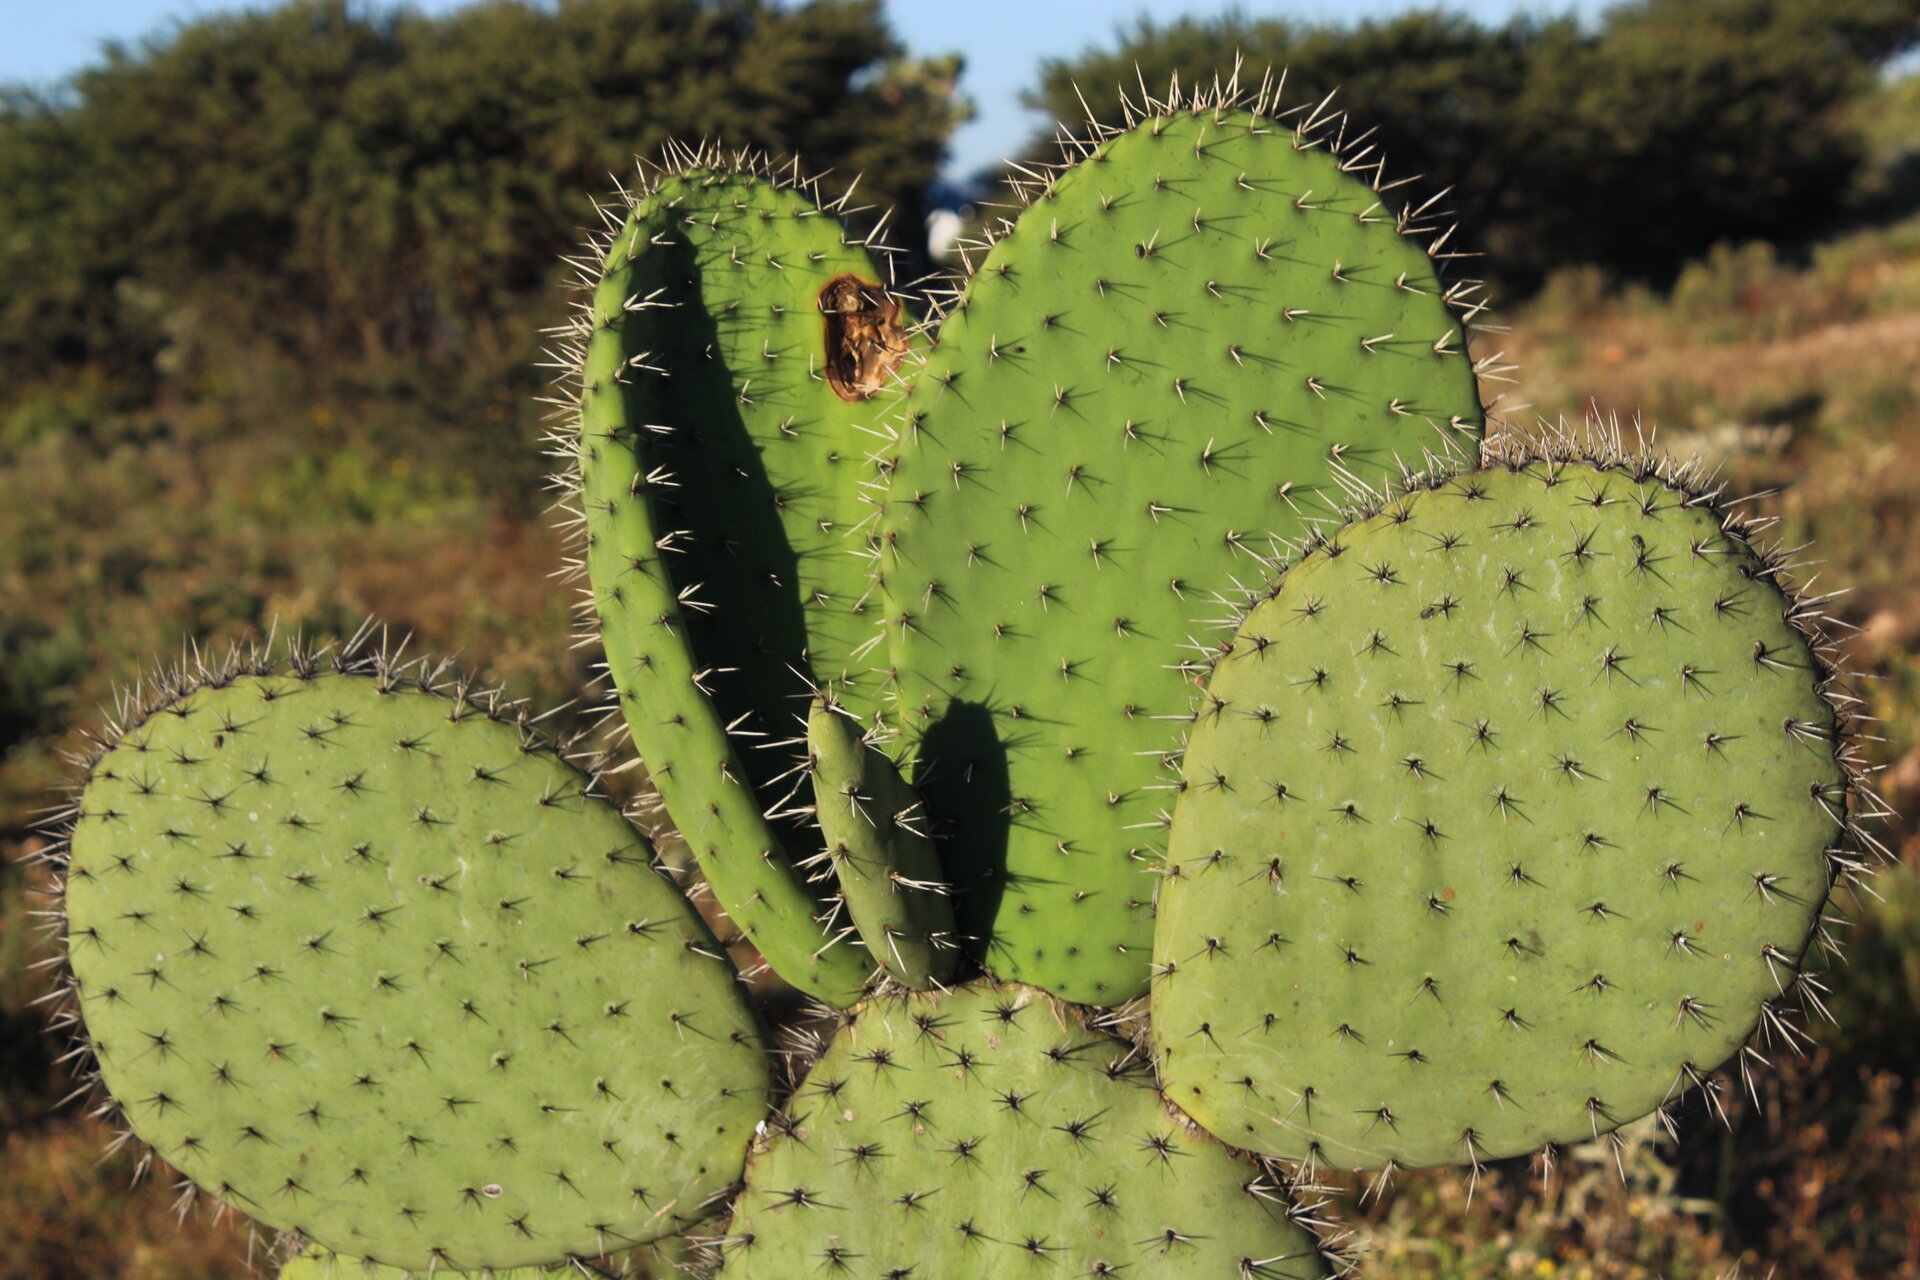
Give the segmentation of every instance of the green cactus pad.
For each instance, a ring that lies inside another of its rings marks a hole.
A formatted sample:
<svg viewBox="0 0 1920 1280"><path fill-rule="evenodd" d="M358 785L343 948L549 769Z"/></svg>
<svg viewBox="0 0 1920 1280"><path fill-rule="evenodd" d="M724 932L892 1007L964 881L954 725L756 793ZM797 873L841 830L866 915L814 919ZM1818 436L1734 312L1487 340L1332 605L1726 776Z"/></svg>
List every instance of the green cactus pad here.
<svg viewBox="0 0 1920 1280"><path fill-rule="evenodd" d="M582 772L514 724L511 707L436 693L388 668L333 670L298 661L283 674L255 664L166 685L93 763L74 819L64 904L73 996L102 1079L134 1133L197 1184L256 1219L352 1256L413 1269L503 1267L598 1255L677 1231L703 1215L738 1175L770 1083L757 1022L712 935L652 861L645 842Z"/></svg>
<svg viewBox="0 0 1920 1280"><path fill-rule="evenodd" d="M1331 1273L1312 1233L1290 1217L1286 1189L1261 1170L1198 1132L1163 1103L1131 1047L1083 1024L1080 1014L1031 989L976 984L943 994L879 999L863 1006L809 1073L770 1147L754 1156L722 1250L727 1280L772 1280L842 1274L868 1277L995 1275L1320 1278Z"/></svg>
<svg viewBox="0 0 1920 1280"><path fill-rule="evenodd" d="M951 901L932 842L920 826L919 799L901 777L894 763L844 714L821 698L810 705L807 736L810 770L827 874L836 877L850 919L865 946L895 980L915 989L925 989L952 977L959 956Z"/></svg>
<svg viewBox="0 0 1920 1280"><path fill-rule="evenodd" d="M815 899L794 866L812 832L774 830L762 815L781 800L783 756L763 749L774 727L788 725L816 679L853 706L877 694L877 680L854 680L851 649L873 635L862 613L867 568L846 533L872 510L859 496L876 437L859 429L879 412L868 399L842 399L850 384L828 354L829 330L848 322L841 310L824 317L822 294L834 281L851 281L847 307L890 306L865 246L851 241L811 185L772 173L751 158L698 154L653 177L631 200L622 225L583 268L593 296L563 363L578 372L578 400L559 436L576 484L591 607L628 727L675 824L686 837L719 901L780 975L818 997L843 1005L856 997L871 969L862 953L833 941L823 921L831 908ZM837 341L834 350L864 358L865 391L888 378L905 340L871 314L852 316L869 338L884 329L900 347Z"/></svg>
<svg viewBox="0 0 1920 1280"><path fill-rule="evenodd" d="M1463 335L1460 303L1365 162L1341 155L1326 133L1338 120L1277 124L1262 103L1167 109L1092 146L1074 167L1046 184L979 265L906 398L877 545L899 715L969 934L986 937L992 971L1085 1003L1114 1004L1146 990L1152 934L1152 827L1169 798L1166 762L1214 641L1243 584L1263 586L1274 542L1336 512L1348 475L1378 480L1477 439L1483 414Z"/></svg>
<svg viewBox="0 0 1920 1280"><path fill-rule="evenodd" d="M1739 1051L1760 1023L1783 1030L1771 1003L1791 993L1829 887L1829 847L1843 845L1850 776L1819 659L1767 560L1687 476L1643 458L1607 465L1516 456L1509 468L1465 474L1399 498L1306 553L1247 617L1213 674L1186 753L1156 931L1151 1034L1169 1096L1223 1141L1277 1156L1365 1168L1466 1163L1599 1135L1661 1107Z"/></svg>

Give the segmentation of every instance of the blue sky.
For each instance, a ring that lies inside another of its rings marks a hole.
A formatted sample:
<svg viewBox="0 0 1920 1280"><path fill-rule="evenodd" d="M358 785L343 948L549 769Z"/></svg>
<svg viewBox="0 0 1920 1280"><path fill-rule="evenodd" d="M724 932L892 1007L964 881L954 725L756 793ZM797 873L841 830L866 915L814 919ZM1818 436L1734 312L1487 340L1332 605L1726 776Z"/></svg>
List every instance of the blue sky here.
<svg viewBox="0 0 1920 1280"><path fill-rule="evenodd" d="M1020 107L1018 93L1035 82L1040 60L1109 42L1115 29L1147 11L1163 21L1182 14L1213 15L1237 6L1223 2L1112 0L887 0L889 17L909 48L918 53L963 52L968 62L962 88L975 100L977 115L956 138L950 172L961 176L998 160L1046 122ZM92 59L103 40L133 39L163 28L171 20L244 7L265 7L271 0L66 0L0 0L0 80L44 82L56 80ZM1236 7L1252 16L1289 16L1302 20L1343 21L1435 6L1400 0L1245 0ZM1574 8L1591 17L1606 7L1602 0L1458 0L1446 5L1494 22L1518 12L1557 13ZM414 7L433 12L457 8L461 0L414 0Z"/></svg>

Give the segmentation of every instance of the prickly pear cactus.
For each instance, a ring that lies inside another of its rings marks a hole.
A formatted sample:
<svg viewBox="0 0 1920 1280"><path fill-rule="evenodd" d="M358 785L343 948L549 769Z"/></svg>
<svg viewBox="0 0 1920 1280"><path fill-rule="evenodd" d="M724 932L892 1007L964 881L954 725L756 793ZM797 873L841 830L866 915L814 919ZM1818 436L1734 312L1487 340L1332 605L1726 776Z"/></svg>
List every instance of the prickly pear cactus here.
<svg viewBox="0 0 1920 1280"><path fill-rule="evenodd" d="M919 801L891 761L846 714L823 698L816 698L809 708L807 742L816 815L825 849L817 857L824 875L835 877L851 923L869 952L903 985L922 990L953 977L959 954L952 905L932 841L920 826Z"/></svg>
<svg viewBox="0 0 1920 1280"><path fill-rule="evenodd" d="M1079 1014L1031 989L980 983L945 994L876 999L860 1008L802 1084L768 1149L755 1155L721 1251L728 1280L851 1274L878 1277L1049 1274L1062 1276L1251 1277L1303 1279L1331 1274L1311 1231L1294 1217L1284 1185L1193 1129L1164 1105L1131 1047L1083 1024Z"/></svg>
<svg viewBox="0 0 1920 1280"><path fill-rule="evenodd" d="M846 533L870 513L859 487L877 438L860 427L879 412L867 402L907 349L897 305L880 284L885 277L808 184L747 157L684 153L631 196L615 232L580 267L592 297L567 336L563 362L572 380L555 441L566 462L589 608L632 739L718 900L780 975L820 998L844 1004L856 997L874 967L865 953L835 936L795 862L811 854L812 831L776 829L762 815L780 802L782 757L762 748L816 681L856 708L871 700L878 681L860 678L851 651L870 637L865 569Z"/></svg>
<svg viewBox="0 0 1920 1280"><path fill-rule="evenodd" d="M1800 991L1801 966L1834 877L1848 872L1849 768L1809 623L1735 520L1685 472L1632 456L1598 464L1518 453L1504 465L1401 495L1310 548L1242 622L1209 681L1185 756L1156 935L1151 1034L1169 1096L1221 1139L1275 1156L1367 1168L1465 1163L1601 1134L1663 1106L1738 1052L1757 1028L1792 1035L1775 1006Z"/></svg>
<svg viewBox="0 0 1920 1280"><path fill-rule="evenodd" d="M649 847L582 772L515 723L512 705L474 699L378 661L328 664L298 652L284 667L250 660L161 681L102 746L73 814L64 903L71 1000L103 1082L133 1132L194 1183L251 1216L357 1258L414 1269L502 1267L602 1254L674 1232L704 1215L737 1176L769 1090L759 1025L711 934L651 861Z"/></svg>
<svg viewBox="0 0 1920 1280"><path fill-rule="evenodd" d="M898 415L875 551L900 724L962 904L962 931L987 939L992 971L1088 1004L1115 1004L1146 990L1152 934L1152 847L1172 776L1164 766L1228 607L1221 600L1264 582L1274 543L1337 511L1351 476L1378 479L1478 440L1483 412L1462 328L1473 286L1448 287L1424 243L1435 228L1380 189L1377 162L1339 146L1340 117L1299 113L1278 119L1266 92L1243 100L1227 89L1180 105L1150 104L1125 132L1096 127L1071 168L1028 186L1026 210L998 236L945 321Z"/></svg>

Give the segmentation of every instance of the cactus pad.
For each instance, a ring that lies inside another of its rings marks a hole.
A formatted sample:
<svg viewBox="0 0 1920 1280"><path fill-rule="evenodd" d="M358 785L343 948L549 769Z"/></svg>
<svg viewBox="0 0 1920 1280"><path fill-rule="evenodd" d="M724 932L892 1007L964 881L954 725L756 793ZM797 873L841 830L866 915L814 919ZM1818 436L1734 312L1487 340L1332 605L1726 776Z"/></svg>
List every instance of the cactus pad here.
<svg viewBox="0 0 1920 1280"><path fill-rule="evenodd" d="M1849 775L1820 660L1769 561L1688 477L1642 457L1611 465L1516 455L1508 468L1460 475L1394 500L1310 549L1246 618L1212 676L1187 748L1156 932L1152 1035L1169 1096L1221 1139L1273 1155L1357 1167L1465 1163L1603 1134L1662 1106L1741 1050L1758 1025L1787 1032L1772 1003L1792 993L1845 839Z"/></svg>
<svg viewBox="0 0 1920 1280"><path fill-rule="evenodd" d="M1131 1047L1083 1024L1079 1014L1030 989L981 983L943 994L876 999L861 1008L802 1084L769 1149L755 1156L722 1249L727 1280L772 1280L842 1274L876 1277L1007 1275L1318 1278L1330 1274L1312 1233L1290 1217L1285 1187L1197 1131L1164 1104Z"/></svg>
<svg viewBox="0 0 1920 1280"><path fill-rule="evenodd" d="M583 773L515 725L507 707L434 692L391 671L335 670L298 662L283 673L255 665L165 686L92 765L73 823L65 899L72 992L101 1077L133 1131L190 1180L253 1217L352 1256L415 1269L503 1267L602 1254L680 1230L736 1179L769 1085L758 1024L714 938L652 861L644 841Z"/></svg>
<svg viewBox="0 0 1920 1280"><path fill-rule="evenodd" d="M906 350L896 304L878 284L875 264L807 184L748 158L698 154L651 178L631 200L622 224L582 267L592 297L563 362L578 378L559 440L572 472L591 609L633 741L720 902L779 974L821 998L848 1003L868 974L864 956L831 939L823 921L830 908L814 899L793 863L815 850L785 847L812 832L776 830L761 815L778 803L783 756L763 749L773 727L788 725L815 679L857 705L878 683L852 679L850 649L872 634L860 612L867 572L846 532L867 513L859 482L875 439L858 428L877 412L868 401Z"/></svg>
<svg viewBox="0 0 1920 1280"><path fill-rule="evenodd" d="M808 752L817 819L825 847L819 858L828 866L821 874L835 876L850 919L867 949L895 980L919 990L951 978L959 955L951 903L932 841L920 827L919 799L901 777L894 763L844 714L821 698L809 707Z"/></svg>
<svg viewBox="0 0 1920 1280"><path fill-rule="evenodd" d="M1264 584L1273 543L1335 513L1350 475L1376 480L1477 439L1483 414L1463 335L1463 293L1440 282L1416 213L1397 214L1373 164L1336 146L1337 116L1276 123L1263 96L1243 107L1225 98L1154 109L1130 130L1098 130L1073 167L1026 192L1030 203L980 262L901 407L876 553L900 717L968 934L986 937L993 971L1086 1004L1115 1004L1146 989L1152 934L1152 827L1168 799L1166 762L1237 583Z"/></svg>

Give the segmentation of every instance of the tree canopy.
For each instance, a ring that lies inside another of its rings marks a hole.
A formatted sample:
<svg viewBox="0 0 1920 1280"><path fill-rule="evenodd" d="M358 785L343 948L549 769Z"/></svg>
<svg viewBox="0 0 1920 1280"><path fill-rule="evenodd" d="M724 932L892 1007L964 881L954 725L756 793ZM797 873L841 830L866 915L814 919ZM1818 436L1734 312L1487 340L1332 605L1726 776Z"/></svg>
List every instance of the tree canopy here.
<svg viewBox="0 0 1920 1280"><path fill-rule="evenodd" d="M269 338L316 358L404 349L431 358L447 344L500 363L513 358L499 327L521 296L553 278L555 261L593 217L590 197L674 137L800 154L811 170L866 175L861 194L910 216L942 164L962 107L953 94L958 59L911 62L885 24L879 0L565 0L556 6L489 0L438 17L338 0L298 0L277 9L198 19L136 45L109 46L103 59L50 92L8 91L0 107L0 371L19 375L53 361L92 360L136 376L166 343L168 325L215 326L248 339Z"/></svg>

